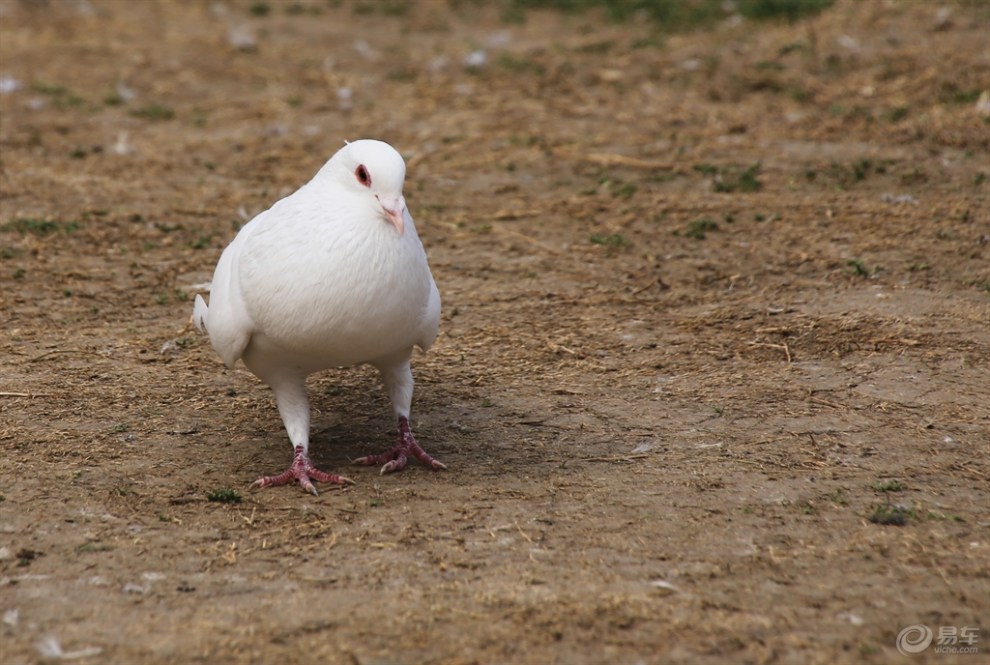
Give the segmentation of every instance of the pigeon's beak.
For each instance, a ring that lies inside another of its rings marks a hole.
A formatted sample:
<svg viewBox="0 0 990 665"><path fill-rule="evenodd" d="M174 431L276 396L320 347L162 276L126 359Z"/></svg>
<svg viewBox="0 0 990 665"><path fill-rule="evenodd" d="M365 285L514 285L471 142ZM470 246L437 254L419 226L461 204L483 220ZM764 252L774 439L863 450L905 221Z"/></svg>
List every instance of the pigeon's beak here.
<svg viewBox="0 0 990 665"><path fill-rule="evenodd" d="M406 208L405 198L400 195L391 201L385 201L379 200L382 206L383 213L389 222L393 225L401 236L404 232L404 219Z"/></svg>

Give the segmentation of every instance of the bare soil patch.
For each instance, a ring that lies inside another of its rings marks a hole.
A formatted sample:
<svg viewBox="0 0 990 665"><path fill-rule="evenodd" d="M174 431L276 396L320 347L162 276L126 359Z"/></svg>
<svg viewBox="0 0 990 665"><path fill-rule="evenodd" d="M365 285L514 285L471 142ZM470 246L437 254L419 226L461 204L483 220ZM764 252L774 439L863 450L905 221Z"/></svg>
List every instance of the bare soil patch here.
<svg viewBox="0 0 990 665"><path fill-rule="evenodd" d="M728 22L699 33L661 37L645 22L611 23L594 14L529 13L520 25L471 3L428 2L398 13L323 2L276 3L262 16L247 2L3 2L0 11L0 646L10 665L51 660L52 640L80 663L882 663L899 658L894 639L905 626L977 628L981 652L990 650L990 462L990 125L979 105L990 78L987 11L977 2L838 2L822 15L792 24ZM415 359L414 426L423 445L451 467L445 474L414 467L384 478L347 460L382 449L392 425L388 403L367 367L314 376L314 463L358 482L313 498L293 488L248 491L255 477L285 468L291 452L268 389L242 368L228 372L188 321L191 298L240 224L307 180L346 138L387 139L408 158L407 196L445 302L441 335L432 353ZM980 656L940 655L929 649L911 662L976 662ZM240 493L236 504L208 500L224 488Z"/></svg>

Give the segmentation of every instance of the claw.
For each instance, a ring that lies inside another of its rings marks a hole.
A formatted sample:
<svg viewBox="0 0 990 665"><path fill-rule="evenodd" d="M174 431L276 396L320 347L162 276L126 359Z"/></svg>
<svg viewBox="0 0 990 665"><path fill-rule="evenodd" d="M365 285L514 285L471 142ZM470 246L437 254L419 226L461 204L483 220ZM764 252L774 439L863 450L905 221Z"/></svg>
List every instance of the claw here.
<svg viewBox="0 0 990 665"><path fill-rule="evenodd" d="M402 470L406 467L409 457L413 456L430 469L437 470L446 470L447 466L424 451L413 436L407 417L399 417L399 434L397 444L385 452L380 454L364 456L353 460L354 464L370 466L370 465L383 464L380 470L381 475Z"/></svg>
<svg viewBox="0 0 990 665"><path fill-rule="evenodd" d="M317 497L318 492L312 481L314 479L319 482L341 485L354 484L354 481L346 477L335 474L326 473L314 467L308 455L301 446L296 446L293 461L287 470L275 476L264 476L253 482L251 487L263 488L284 485L297 481L303 490Z"/></svg>

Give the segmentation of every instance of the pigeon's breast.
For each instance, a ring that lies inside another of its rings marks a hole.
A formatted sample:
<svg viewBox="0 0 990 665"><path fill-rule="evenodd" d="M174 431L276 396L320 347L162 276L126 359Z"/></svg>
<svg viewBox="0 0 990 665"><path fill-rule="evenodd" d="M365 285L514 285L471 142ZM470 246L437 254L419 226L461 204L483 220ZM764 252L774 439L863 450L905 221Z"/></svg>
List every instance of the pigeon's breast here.
<svg viewBox="0 0 990 665"><path fill-rule="evenodd" d="M381 358L412 347L423 337L423 315L434 287L424 252L413 228L401 236L387 223L372 220L374 224L332 229L310 229L310 233L262 232L254 235L244 254L241 275L241 291L257 334L296 357L306 359L311 369L352 365Z"/></svg>

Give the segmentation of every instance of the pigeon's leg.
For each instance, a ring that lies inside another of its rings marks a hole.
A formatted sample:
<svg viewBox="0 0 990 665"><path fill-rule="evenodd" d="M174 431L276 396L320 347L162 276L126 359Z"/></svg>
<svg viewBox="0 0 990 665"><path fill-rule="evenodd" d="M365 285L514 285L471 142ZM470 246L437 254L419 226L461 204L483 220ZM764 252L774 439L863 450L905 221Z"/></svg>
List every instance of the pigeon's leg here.
<svg viewBox="0 0 990 665"><path fill-rule="evenodd" d="M309 415L309 403L306 393L304 376L295 376L290 378L282 377L270 383L275 395L281 417L294 449L293 461L286 471L274 476L265 476L255 481L252 485L261 488L298 482L303 489L314 495L318 494L313 481L343 485L353 483L351 479L335 474L326 473L313 466L308 453Z"/></svg>
<svg viewBox="0 0 990 665"><path fill-rule="evenodd" d="M410 456L417 458L427 467L435 470L446 469L445 465L427 453L414 438L409 421L409 416L414 384L409 360L407 356L402 361L377 366L388 394L391 400L398 423L398 440L395 446L381 454L365 456L354 460L354 464L369 465L383 464L381 474L402 470L406 465Z"/></svg>

